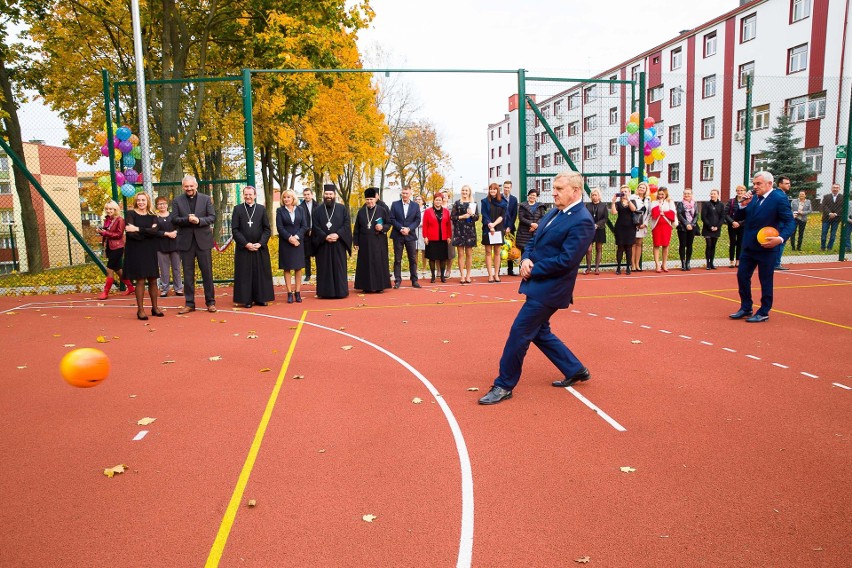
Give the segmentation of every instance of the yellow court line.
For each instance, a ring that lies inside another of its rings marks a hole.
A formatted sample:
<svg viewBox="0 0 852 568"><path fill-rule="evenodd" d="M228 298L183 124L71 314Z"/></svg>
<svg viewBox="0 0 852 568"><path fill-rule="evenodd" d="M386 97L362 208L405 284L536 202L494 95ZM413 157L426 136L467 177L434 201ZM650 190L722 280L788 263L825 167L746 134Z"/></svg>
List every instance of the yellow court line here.
<svg viewBox="0 0 852 568"><path fill-rule="evenodd" d="M268 400L265 411L259 424L241 472L205 565L206 568L216 568L219 564L238 509L241 503L247 483L255 462L282 385L298 339L308 312L306 309L302 314L277 378L275 386Z"/></svg>
<svg viewBox="0 0 852 568"><path fill-rule="evenodd" d="M772 311L778 313L798 318L817 323L819 323L848 330L852 330L852 327L828 321L810 317L790 312L780 310L773 308ZM737 299L733 299L704 292L699 292L700 294L715 298L720 299L739 304L741 302Z"/></svg>

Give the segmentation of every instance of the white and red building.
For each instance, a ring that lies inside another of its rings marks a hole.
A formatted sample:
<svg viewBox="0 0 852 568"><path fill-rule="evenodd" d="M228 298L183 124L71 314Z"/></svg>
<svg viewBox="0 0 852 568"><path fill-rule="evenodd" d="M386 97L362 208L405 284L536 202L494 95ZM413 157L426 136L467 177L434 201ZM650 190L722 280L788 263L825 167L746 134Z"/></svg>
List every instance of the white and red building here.
<svg viewBox="0 0 852 568"><path fill-rule="evenodd" d="M817 173L820 196L843 177L844 162L835 159L836 147L846 144L852 64L850 34L850 0L753 0L740 6L601 73L595 79L633 79L645 71L647 115L656 119L666 157L648 168L678 199L685 187L694 189L698 199L707 199L712 188L720 189L724 200L749 175L766 164L762 156L778 116L785 113L791 116L804 158ZM627 178L615 172L630 172L630 148L617 145L631 111L631 86L616 84L572 83L556 94L544 97L539 90L537 104L579 170L585 173L609 173L613 175L587 178L588 185L601 188L606 200ZM521 165L518 159L518 100L515 94L509 100L509 113L499 122L488 126L488 181L500 183L509 178L518 186ZM529 172L554 173L567 169L558 150L530 109L526 110ZM746 76L753 77L751 148L746 167L745 144ZM539 187L542 201L550 201L548 178L529 177L527 188ZM535 92L545 86L527 84L527 90Z"/></svg>

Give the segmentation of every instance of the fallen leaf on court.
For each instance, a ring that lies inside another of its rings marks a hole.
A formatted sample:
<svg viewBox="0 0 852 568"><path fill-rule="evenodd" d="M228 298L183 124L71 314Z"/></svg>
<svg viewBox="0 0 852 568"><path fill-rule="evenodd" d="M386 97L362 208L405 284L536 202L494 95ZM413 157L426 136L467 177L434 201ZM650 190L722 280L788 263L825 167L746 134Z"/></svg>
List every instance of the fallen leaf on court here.
<svg viewBox="0 0 852 568"><path fill-rule="evenodd" d="M376 516L371 514L367 514L362 516L362 519L366 522L372 523L377 517Z"/></svg>
<svg viewBox="0 0 852 568"><path fill-rule="evenodd" d="M271 372L271 369L269 368L263 368L258 371L262 373Z"/></svg>
<svg viewBox="0 0 852 568"><path fill-rule="evenodd" d="M331 317L332 314L328 313L330 314L325 314L326 317Z"/></svg>
<svg viewBox="0 0 852 568"><path fill-rule="evenodd" d="M16 312L12 311L8 311L10 312L6 312L6 315L16 315Z"/></svg>
<svg viewBox="0 0 852 568"><path fill-rule="evenodd" d="M75 347L75 344L71 343L67 344L64 344L64 347L68 348Z"/></svg>
<svg viewBox="0 0 852 568"><path fill-rule="evenodd" d="M170 364L172 364L176 362L177 361L171 360L166 360L162 362L163 365Z"/></svg>
<svg viewBox="0 0 852 568"><path fill-rule="evenodd" d="M95 305L101 307L105 305L104 303L99 302Z"/></svg>
<svg viewBox="0 0 852 568"><path fill-rule="evenodd" d="M247 506L250 508L252 508L256 506L256 500L252 499L247 502Z"/></svg>
<svg viewBox="0 0 852 568"><path fill-rule="evenodd" d="M304 379L304 375L298 374L292 376L292 379L299 380Z"/></svg>
<svg viewBox="0 0 852 568"><path fill-rule="evenodd" d="M156 419L157 418L145 417L136 422L139 426L140 425L146 426L152 424Z"/></svg>
<svg viewBox="0 0 852 568"><path fill-rule="evenodd" d="M278 350L277 349L273 349L272 352L274 354L278 353Z"/></svg>
<svg viewBox="0 0 852 568"><path fill-rule="evenodd" d="M250 332L247 336L247 339L256 339L259 337L255 334Z"/></svg>
<svg viewBox="0 0 852 568"><path fill-rule="evenodd" d="M84 316L84 319L92 319L93 316Z"/></svg>
<svg viewBox="0 0 852 568"><path fill-rule="evenodd" d="M577 563L581 563L585 564L590 562L590 557L586 556L583 557L575 559L576 564Z"/></svg>
<svg viewBox="0 0 852 568"><path fill-rule="evenodd" d="M341 327L337 328L342 331L345 330L345 327L341 326Z"/></svg>
<svg viewBox="0 0 852 568"><path fill-rule="evenodd" d="M28 367L25 365L21 366L17 366L17 369L22 370L20 369L25 369Z"/></svg>
<svg viewBox="0 0 852 568"><path fill-rule="evenodd" d="M404 324L406 324L409 322L406 320L402 320L403 325Z"/></svg>
<svg viewBox="0 0 852 568"><path fill-rule="evenodd" d="M228 321L226 320L222 319L224 320L219 320L218 323L225 323Z"/></svg>
<svg viewBox="0 0 852 568"><path fill-rule="evenodd" d="M290 330L294 330L297 329L297 326L290 326L289 328Z"/></svg>
<svg viewBox="0 0 852 568"><path fill-rule="evenodd" d="M466 390L468 391L479 391L479 388L477 387L471 387Z"/></svg>
<svg viewBox="0 0 852 568"><path fill-rule="evenodd" d="M103 474L110 478L111 478L116 474L120 474L125 472L129 466L123 464L119 464L111 468L105 468Z"/></svg>
<svg viewBox="0 0 852 568"><path fill-rule="evenodd" d="M447 339L443 340L443 344L444 342L445 344L449 343L449 340L445 340Z"/></svg>
<svg viewBox="0 0 852 568"><path fill-rule="evenodd" d="M620 467L620 470L625 473L635 472L636 470L637 469L627 466L622 466L624 467Z"/></svg>
<svg viewBox="0 0 852 568"><path fill-rule="evenodd" d="M212 361L218 361L222 359L222 357L217 355L218 356L215 356L209 357L209 360Z"/></svg>
<svg viewBox="0 0 852 568"><path fill-rule="evenodd" d="M451 293L449 297L452 298L454 298L458 295L455 293Z"/></svg>
<svg viewBox="0 0 852 568"><path fill-rule="evenodd" d="M113 336L112 339L117 339L115 340L119 339L119 336Z"/></svg>
<svg viewBox="0 0 852 568"><path fill-rule="evenodd" d="M416 404L420 404L423 402L421 398L417 397L416 397L412 399L412 403Z"/></svg>
<svg viewBox="0 0 852 568"><path fill-rule="evenodd" d="M358 297L363 298L366 296L363 294L358 294Z"/></svg>
<svg viewBox="0 0 852 568"><path fill-rule="evenodd" d="M217 319L213 318L210 321L214 323L217 322Z"/></svg>
<svg viewBox="0 0 852 568"><path fill-rule="evenodd" d="M101 335L96 338L97 343L106 343L109 341L106 337Z"/></svg>
<svg viewBox="0 0 852 568"><path fill-rule="evenodd" d="M632 340L631 343L634 344L640 344L643 343L639 340Z"/></svg>
<svg viewBox="0 0 852 568"><path fill-rule="evenodd" d="M353 346L349 345L345 345L340 348L347 351L353 349Z"/></svg>
<svg viewBox="0 0 852 568"><path fill-rule="evenodd" d="M57 333L53 334L53 337L60 337L61 335Z"/></svg>
<svg viewBox="0 0 852 568"><path fill-rule="evenodd" d="M318 450L318 453L325 453L326 451L325 449L322 449Z"/></svg>
<svg viewBox="0 0 852 568"><path fill-rule="evenodd" d="M233 334L235 337L237 337L241 334L238 333Z"/></svg>
<svg viewBox="0 0 852 568"><path fill-rule="evenodd" d="M444 302L440 300L435 303L439 304L443 304Z"/></svg>
<svg viewBox="0 0 852 568"><path fill-rule="evenodd" d="M128 398L135 398L138 396L134 394L132 394L128 396L130 397Z"/></svg>

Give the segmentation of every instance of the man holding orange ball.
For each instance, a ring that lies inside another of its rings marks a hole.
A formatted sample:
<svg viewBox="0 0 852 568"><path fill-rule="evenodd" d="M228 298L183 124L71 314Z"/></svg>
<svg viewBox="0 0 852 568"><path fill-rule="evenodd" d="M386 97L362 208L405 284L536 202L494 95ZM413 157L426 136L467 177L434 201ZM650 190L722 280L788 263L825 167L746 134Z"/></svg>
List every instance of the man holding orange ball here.
<svg viewBox="0 0 852 568"><path fill-rule="evenodd" d="M737 273L737 278L741 305L739 310L728 317L732 319L745 319L750 323L758 323L768 321L773 302L773 278L777 252L775 248L787 241L792 235L795 225L791 209L784 191L773 189L773 174L762 170L754 175L753 182L755 199L750 191L734 212L733 218L744 226L741 257ZM751 281L755 269L757 269L761 288L760 308L753 313Z"/></svg>

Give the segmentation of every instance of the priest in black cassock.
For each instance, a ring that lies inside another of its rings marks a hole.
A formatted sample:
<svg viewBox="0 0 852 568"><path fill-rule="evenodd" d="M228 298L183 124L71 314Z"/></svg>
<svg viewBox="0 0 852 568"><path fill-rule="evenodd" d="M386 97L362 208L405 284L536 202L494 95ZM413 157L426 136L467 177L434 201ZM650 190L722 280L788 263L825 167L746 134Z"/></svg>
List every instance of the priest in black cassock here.
<svg viewBox="0 0 852 568"><path fill-rule="evenodd" d="M235 244L233 301L250 309L254 304L264 306L274 299L274 293L270 257L267 244L271 236L271 229L264 206L255 203L256 191L253 186L246 186L243 190L243 203L235 206L232 215L232 233Z"/></svg>
<svg viewBox="0 0 852 568"><path fill-rule="evenodd" d="M391 287L388 259L388 241L387 234L391 227L389 220L389 211L385 205L377 203L378 189L371 187L364 191L365 205L357 212L353 232L353 245L358 254L355 273L354 288L368 292L381 292L385 289Z"/></svg>
<svg viewBox="0 0 852 568"><path fill-rule="evenodd" d="M323 188L323 201L312 214L312 239L316 256L317 280L316 288L317 296L321 298L344 298L348 296L347 256L351 254L352 232L348 207L344 204L336 203L336 186L327 183Z"/></svg>

